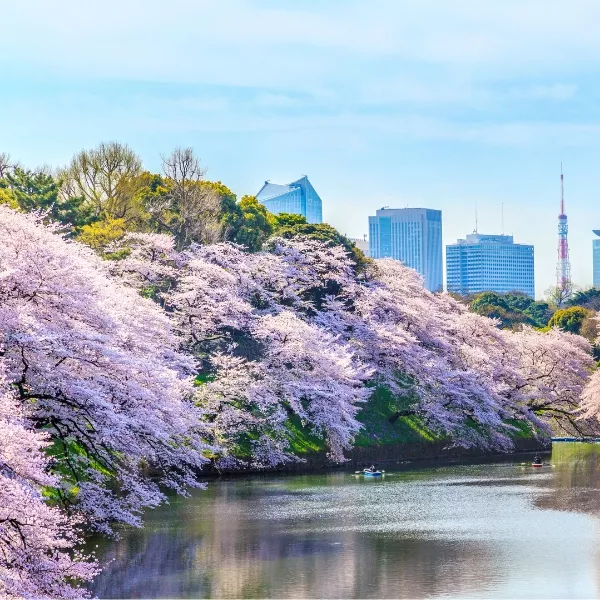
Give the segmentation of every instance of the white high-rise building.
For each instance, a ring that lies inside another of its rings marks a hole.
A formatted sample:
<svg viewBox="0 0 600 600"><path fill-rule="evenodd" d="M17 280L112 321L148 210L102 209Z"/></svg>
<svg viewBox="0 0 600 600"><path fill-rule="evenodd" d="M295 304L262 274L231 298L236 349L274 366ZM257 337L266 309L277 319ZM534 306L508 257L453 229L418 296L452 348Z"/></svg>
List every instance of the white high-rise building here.
<svg viewBox="0 0 600 600"><path fill-rule="evenodd" d="M488 235L473 233L446 247L447 291L465 295L488 291L497 293L520 292L533 298L535 294L534 283L534 246L514 243L513 236L505 235Z"/></svg>
<svg viewBox="0 0 600 600"><path fill-rule="evenodd" d="M439 291L443 290L442 241L442 211L423 208L411 208L397 209L383 208L376 211L376 216L369 216L369 253L371 258L384 258L388 257L396 259L419 272L424 278L425 287L432 291Z"/></svg>

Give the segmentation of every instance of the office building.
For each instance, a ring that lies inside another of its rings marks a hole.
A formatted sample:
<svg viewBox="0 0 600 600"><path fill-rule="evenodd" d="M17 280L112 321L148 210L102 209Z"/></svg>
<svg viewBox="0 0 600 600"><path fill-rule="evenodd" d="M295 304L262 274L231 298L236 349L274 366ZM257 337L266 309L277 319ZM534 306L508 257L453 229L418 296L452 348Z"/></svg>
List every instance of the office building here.
<svg viewBox="0 0 600 600"><path fill-rule="evenodd" d="M408 266L416 270L423 276L425 287L432 291L441 291L443 287L442 262L442 230L441 211L422 208L413 208L397 209L383 208L376 211L376 216L369 216L369 253L371 258L383 258L390 257L401 261Z"/></svg>
<svg viewBox="0 0 600 600"><path fill-rule="evenodd" d="M364 238L349 238L351 242L353 242L357 248L361 250L366 257L370 257L369 250L369 243L365 234Z"/></svg>
<svg viewBox="0 0 600 600"><path fill-rule="evenodd" d="M465 295L488 291L501 293L520 292L533 298L535 294L534 285L534 246L514 243L513 236L505 235L488 235L473 233L446 247L446 259L447 291Z"/></svg>
<svg viewBox="0 0 600 600"><path fill-rule="evenodd" d="M600 239L595 239L592 241L593 247L593 286L596 288L600 288ZM593 230L593 233L600 238L600 230Z"/></svg>
<svg viewBox="0 0 600 600"><path fill-rule="evenodd" d="M257 200L266 207L268 211L274 214L286 213L299 214L304 216L309 223L322 223L322 203L321 199L305 175L298 180L287 184L277 184L266 181L263 186L256 195Z"/></svg>

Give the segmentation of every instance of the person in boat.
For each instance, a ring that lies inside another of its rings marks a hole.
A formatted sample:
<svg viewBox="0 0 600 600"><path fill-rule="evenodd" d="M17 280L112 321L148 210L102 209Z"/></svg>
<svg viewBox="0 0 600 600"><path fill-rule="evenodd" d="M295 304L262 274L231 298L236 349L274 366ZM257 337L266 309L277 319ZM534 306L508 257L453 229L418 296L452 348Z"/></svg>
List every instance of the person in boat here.
<svg viewBox="0 0 600 600"><path fill-rule="evenodd" d="M540 465L542 464L542 460L539 454L536 454L533 460L533 464Z"/></svg>
<svg viewBox="0 0 600 600"><path fill-rule="evenodd" d="M376 470L375 466L374 465L370 465L372 466L368 469L368 471L373 472L377 471Z"/></svg>

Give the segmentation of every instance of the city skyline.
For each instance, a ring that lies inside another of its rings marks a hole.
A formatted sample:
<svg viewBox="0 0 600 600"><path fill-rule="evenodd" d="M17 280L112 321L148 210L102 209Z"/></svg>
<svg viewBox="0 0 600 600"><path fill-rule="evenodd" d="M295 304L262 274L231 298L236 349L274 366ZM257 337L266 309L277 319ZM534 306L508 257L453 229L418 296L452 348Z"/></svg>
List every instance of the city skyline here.
<svg viewBox="0 0 600 600"><path fill-rule="evenodd" d="M565 12L556 1L485 3L381 0L375 9L359 2L272 1L230 0L229 4L175 0L169 16L160 1L147 0L142 11L108 0L101 13L72 0L62 0L56 4L28 0L5 6L0 53L4 84L0 107L1 149L30 167L66 164L75 152L113 139L132 145L152 171L160 171L160 156L176 146L193 146L208 169L208 178L222 181L239 196L255 193L267 176L274 181L291 181L306 172L326 204L322 219L352 237L363 237L366 217L382 206L434 206L445 213L444 246L475 227L475 204L481 230L500 233L501 208L504 203L505 232L536 245L537 297L556 281L556 223L560 202L560 162L564 165L573 282L584 287L592 284L591 228L600 226L597 202L600 123L596 109L600 85L596 75L600 44L594 24L600 17L600 4L587 0L574 0ZM50 26L55 44L44 42Z"/></svg>

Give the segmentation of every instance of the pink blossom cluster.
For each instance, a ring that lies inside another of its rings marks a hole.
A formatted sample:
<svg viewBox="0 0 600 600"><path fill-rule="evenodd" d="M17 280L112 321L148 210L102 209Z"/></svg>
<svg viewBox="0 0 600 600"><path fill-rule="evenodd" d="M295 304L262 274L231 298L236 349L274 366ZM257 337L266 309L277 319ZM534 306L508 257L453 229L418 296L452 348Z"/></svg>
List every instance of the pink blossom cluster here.
<svg viewBox="0 0 600 600"><path fill-rule="evenodd" d="M41 486L57 486L57 478L48 474L48 459L43 451L49 444L48 435L41 432L34 432L24 410L8 388L6 381L2 376L0 396L0 597L31 598L78 598L88 596L77 584L71 585L65 581L89 581L97 572L96 563L71 549L81 541L76 529L76 519L65 515L57 508L48 506L41 495Z"/></svg>

